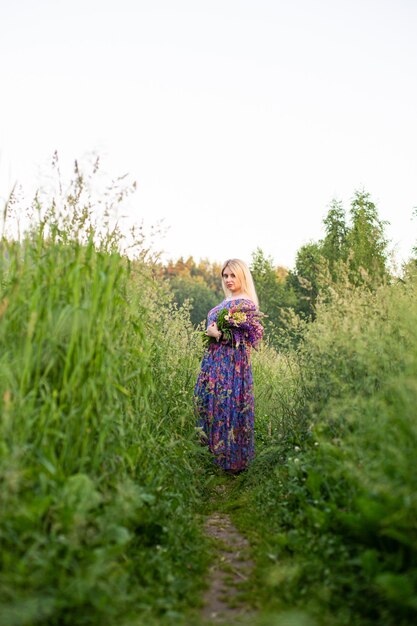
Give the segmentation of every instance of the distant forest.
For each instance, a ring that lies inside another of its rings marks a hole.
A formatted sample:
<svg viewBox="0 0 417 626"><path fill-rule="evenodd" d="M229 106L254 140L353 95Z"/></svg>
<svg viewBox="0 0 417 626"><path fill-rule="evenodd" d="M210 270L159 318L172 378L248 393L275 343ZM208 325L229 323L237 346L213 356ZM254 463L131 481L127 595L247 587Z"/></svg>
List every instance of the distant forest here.
<svg viewBox="0 0 417 626"><path fill-rule="evenodd" d="M356 190L347 213L339 200L332 201L324 221L324 238L316 242L309 242L298 250L293 270L275 264L259 247L253 252L250 265L259 297L261 310L267 315L265 324L268 338L276 347L297 339L299 327L315 318L315 307L318 299L326 299L340 285L350 284L354 286L366 285L371 289L394 279L390 265L390 256L385 229L387 223L380 219L377 208L366 190ZM224 297L220 279L221 265L204 259L197 262L191 256L186 260L182 257L157 266L156 273L168 281L177 304L181 306L188 301L193 324L197 326L205 320L208 311Z"/></svg>

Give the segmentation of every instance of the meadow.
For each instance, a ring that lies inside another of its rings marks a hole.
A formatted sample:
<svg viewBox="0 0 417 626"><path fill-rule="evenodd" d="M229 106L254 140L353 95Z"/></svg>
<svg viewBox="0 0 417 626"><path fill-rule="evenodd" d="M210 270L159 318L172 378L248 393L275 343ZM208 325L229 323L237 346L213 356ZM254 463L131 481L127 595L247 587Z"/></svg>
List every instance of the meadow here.
<svg viewBox="0 0 417 626"><path fill-rule="evenodd" d="M133 262L120 254L118 232L94 227L89 205L82 200L82 180L76 180L67 195L63 212L52 205L38 215L20 242L2 238L0 258L0 318L1 478L1 624L110 624L151 623L154 618L174 619L184 606L192 604L199 586L205 557L200 554L201 531L194 514L200 501L201 451L195 447L188 397L195 371L198 342L186 312L174 309L167 290L154 282L150 268L139 255Z"/></svg>
<svg viewBox="0 0 417 626"><path fill-rule="evenodd" d="M211 549L202 531L202 521L215 485L224 480L213 468L206 450L197 444L191 398L203 348L186 306L176 307L167 284L157 278L144 241L140 240L135 258L122 254L118 230L95 225L90 204L84 200L82 178L75 178L62 211L55 205L42 206L19 241L4 234L0 246L0 441L1 519L0 626L196 624ZM230 480L228 499L223 505L251 542L256 565L246 591L248 602L259 610L259 624L304 626L351 625L408 626L417 618L417 481L414 465L417 436L417 278L412 264L407 275L373 289L343 284L316 305L316 320L302 325L299 342L279 351L266 343L253 357L256 392L256 458L246 473Z"/></svg>
<svg viewBox="0 0 417 626"><path fill-rule="evenodd" d="M408 625L415 622L417 615L416 525L417 513L417 484L414 461L417 444L417 276L410 275L406 280L383 286L374 292L346 287L329 303L318 305L316 321L308 326L299 349L287 357L293 359L290 377L291 396L278 391L272 420L273 434L262 446L257 457L229 507L240 512L236 519L257 547L258 565L255 578L253 600L263 611L268 607L273 613L298 609L296 623L323 625ZM271 377L277 374L274 366Z"/></svg>

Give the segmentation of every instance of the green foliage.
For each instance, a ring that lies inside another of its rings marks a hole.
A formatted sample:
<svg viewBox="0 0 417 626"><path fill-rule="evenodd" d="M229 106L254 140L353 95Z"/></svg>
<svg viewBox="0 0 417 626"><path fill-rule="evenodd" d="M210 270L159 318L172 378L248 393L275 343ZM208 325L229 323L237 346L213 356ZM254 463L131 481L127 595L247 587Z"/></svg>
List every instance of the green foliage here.
<svg viewBox="0 0 417 626"><path fill-rule="evenodd" d="M189 303L190 317L194 326L197 326L206 319L208 311L218 304L219 300L224 296L219 296L218 291L214 292L201 278L194 278L190 276L174 276L168 280L174 296L175 301L179 307Z"/></svg>
<svg viewBox="0 0 417 626"><path fill-rule="evenodd" d="M233 343L233 335L231 331L231 327L227 319L226 319L229 314L229 310L226 308L220 309L217 319L217 329L223 333L222 340L229 341L227 342ZM206 333L204 329L201 333L201 337L203 345L206 349L211 343L215 343L218 341L213 337L209 337Z"/></svg>
<svg viewBox="0 0 417 626"><path fill-rule="evenodd" d="M219 265L182 259L163 268L152 262L140 236L135 261L121 254L121 235L109 223L113 200L125 197L118 180L109 187L103 226L93 222L94 204L88 193L88 181L76 165L74 180L62 198L49 202L35 198L30 228L19 241L5 235L0 244L0 479L1 515L0 623L6 626L86 624L188 624L189 607L197 605L208 555L197 515L217 478L206 451L195 442L192 395L203 347L196 327L221 297ZM301 247L293 273L282 272L259 248L253 255L252 267L263 311L269 315L269 341L252 353L255 388L257 456L247 473L234 480L234 498L229 504L238 524L245 528L258 554L251 599L261 610L260 623L330 626L359 625L407 626L417 618L417 487L414 463L417 435L415 408L417 401L417 274L411 261L402 281L387 281L385 227L367 193L356 191L348 227L341 203L333 202L325 220L325 239Z"/></svg>
<svg viewBox="0 0 417 626"><path fill-rule="evenodd" d="M258 350L253 352L252 366L255 383L256 429L256 438L260 446L267 445L275 446L281 445L282 441L293 440L303 429L301 425L304 420L300 403L303 399L298 387L299 365L293 354L288 351L277 352L270 344L263 344Z"/></svg>
<svg viewBox="0 0 417 626"><path fill-rule="evenodd" d="M366 285L371 290L390 279L387 262L388 256L385 229L386 223L379 218L377 208L366 191L356 190L350 208L350 225L346 220L346 214L341 202L334 198L324 219L325 235L323 239L305 244L297 251L294 269L289 271L284 268L275 266L271 257L267 257L259 247L253 252L250 268L253 275L262 311L267 315L265 322L265 339L278 349L285 349L300 342L300 327L303 321L312 321L315 317L316 303L323 298L328 300L335 286L347 281L352 285ZM159 266L159 275L167 278L178 306L189 303L192 322L196 326L206 319L207 312L223 298L220 281L220 265L202 261L197 264L192 257L186 260L180 258L176 262L170 261L165 267Z"/></svg>
<svg viewBox="0 0 417 626"><path fill-rule="evenodd" d="M175 301L179 307L187 304L189 309L191 320L194 326L197 326L206 319L207 312L222 300L224 296L221 286L221 268L219 264L210 262L204 259L196 263L191 256L185 262L182 257L175 262L169 261L166 266L159 266L158 271L158 275L166 279L172 291Z"/></svg>
<svg viewBox="0 0 417 626"><path fill-rule="evenodd" d="M315 314L315 307L320 288L320 276L324 265L322 247L322 243L311 242L301 247L297 253L294 272L290 272L288 279L288 283L292 288L297 298L295 308L295 312L305 319L309 320L314 318Z"/></svg>
<svg viewBox="0 0 417 626"><path fill-rule="evenodd" d="M346 221L345 211L341 202L334 199L330 204L329 210L323 222L325 227L325 237L322 243L322 255L328 262L333 281L337 281L338 277L336 269L339 262L347 260L348 248L347 238L349 231Z"/></svg>
<svg viewBox="0 0 417 626"><path fill-rule="evenodd" d="M200 453L193 441L192 386L201 348L186 313L170 305L170 296L155 282L140 247L137 261L131 262L119 253L119 232L95 226L83 176L76 167L76 177L65 196L62 211L54 201L45 208L37 198L35 204L39 216L19 242L3 237L0 250L0 477L1 517L0 624L7 626L40 623L44 626L59 624L167 623L195 601L205 554L195 515L199 505Z"/></svg>
<svg viewBox="0 0 417 626"><path fill-rule="evenodd" d="M283 392L277 403L277 413L271 415L269 428L261 440L262 446L236 496L241 507L237 521L250 533L258 548L258 566L255 579L257 604L278 612L297 607L322 625L374 624L406 626L415 622L417 615L417 537L414 520L417 516L417 482L414 466L417 432L415 409L417 398L417 282L411 280L375 289L346 287L334 293L332 301L318 304L316 321L306 327L303 342L291 357L294 364L288 373L289 353L284 367L279 361L274 364L281 373L273 382L274 388L287 371L290 393Z"/></svg>
<svg viewBox="0 0 417 626"><path fill-rule="evenodd" d="M259 247L252 255L252 261L250 267L254 280L259 298L261 311L267 316L264 321L265 331L265 340L277 347L283 347L287 342L290 331L291 324L289 323L291 316L291 311L293 311L297 302L297 295L288 278L288 271L281 267L275 267L271 258L266 256Z"/></svg>
<svg viewBox="0 0 417 626"><path fill-rule="evenodd" d="M287 282L297 296L297 302L294 308L296 313L309 320L315 319L316 303L321 296L329 297L329 287L348 281L353 286L365 285L372 290L389 278L387 263L387 241L384 230L386 223L380 220L376 206L371 200L369 192L355 191L350 210L351 225L346 223L346 216L341 201L333 200L324 219L325 237L317 242L311 242L301 247L297 253L294 272L290 272Z"/></svg>
<svg viewBox="0 0 417 626"><path fill-rule="evenodd" d="M349 252L349 264L351 272L351 281L355 284L360 284L364 281L363 274L371 275L376 285L382 282L388 277L387 264L387 240L383 229L387 223L380 220L375 204L370 200L370 194L364 191L356 191L351 206L351 227L348 232L346 241Z"/></svg>

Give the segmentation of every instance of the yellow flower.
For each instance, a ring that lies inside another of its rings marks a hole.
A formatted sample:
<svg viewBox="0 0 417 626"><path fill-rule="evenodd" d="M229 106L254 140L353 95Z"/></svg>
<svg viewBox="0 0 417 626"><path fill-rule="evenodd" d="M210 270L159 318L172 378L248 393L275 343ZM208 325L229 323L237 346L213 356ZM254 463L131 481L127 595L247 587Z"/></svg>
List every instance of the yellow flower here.
<svg viewBox="0 0 417 626"><path fill-rule="evenodd" d="M246 313L237 311L233 313L232 320L236 325L246 322L247 318Z"/></svg>

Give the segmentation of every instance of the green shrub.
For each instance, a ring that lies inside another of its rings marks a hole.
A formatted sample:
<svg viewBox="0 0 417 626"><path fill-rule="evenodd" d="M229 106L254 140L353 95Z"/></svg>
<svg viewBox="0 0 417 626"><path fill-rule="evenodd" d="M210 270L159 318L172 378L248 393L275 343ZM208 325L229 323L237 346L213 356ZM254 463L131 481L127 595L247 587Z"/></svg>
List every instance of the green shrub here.
<svg viewBox="0 0 417 626"><path fill-rule="evenodd" d="M414 459L417 446L417 426L415 409L417 402L417 284L411 279L408 283L381 287L374 293L356 289L334 294L332 301L318 306L316 321L306 330L302 344L293 358L298 362L296 416L291 422L294 438L283 437L282 415L287 410L278 402L275 424L277 435L260 451L243 484L245 488L241 501L244 505L243 522L249 533L254 526L253 540L259 542L258 583L258 603L266 607L285 610L294 605L304 609L321 624L354 624L409 625L417 618L417 537L415 523L417 516L417 480L414 468ZM294 399L288 396L287 413L294 408Z"/></svg>

